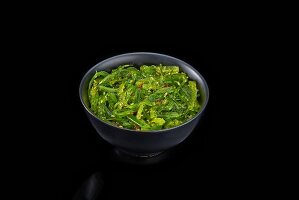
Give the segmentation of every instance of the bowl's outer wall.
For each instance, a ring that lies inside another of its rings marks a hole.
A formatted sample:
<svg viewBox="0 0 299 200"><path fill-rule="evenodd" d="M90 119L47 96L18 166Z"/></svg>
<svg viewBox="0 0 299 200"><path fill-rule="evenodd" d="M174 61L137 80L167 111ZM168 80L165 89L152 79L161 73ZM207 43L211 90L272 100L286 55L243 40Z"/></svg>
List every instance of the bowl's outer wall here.
<svg viewBox="0 0 299 200"><path fill-rule="evenodd" d="M128 150L142 152L156 152L164 150L176 145L183 141L187 137L189 136L197 124L202 114L202 113L188 123L174 129L164 130L157 132L138 132L122 129L108 125L97 118L87 111L86 110L87 115L93 126L96 129L100 136L113 145L124 148ZM80 94L86 107L89 108L88 93L88 85L90 80L96 71L101 71L103 70L108 72L120 65L131 63L136 65L151 64L178 65L192 80L196 80L200 91L202 104L206 104L208 99L208 88L202 76L197 72L188 64L175 58L164 55L151 53L134 53L130 54L125 54L111 58L99 63L89 71L87 73L83 78L80 86Z"/></svg>
<svg viewBox="0 0 299 200"><path fill-rule="evenodd" d="M101 137L113 145L131 151L143 153L159 152L170 148L180 143L189 136L192 131L196 126L200 118L199 116L191 122L170 130L166 130L161 132L133 132L128 130L122 129L108 125L100 121L95 117L86 112L93 126Z"/></svg>

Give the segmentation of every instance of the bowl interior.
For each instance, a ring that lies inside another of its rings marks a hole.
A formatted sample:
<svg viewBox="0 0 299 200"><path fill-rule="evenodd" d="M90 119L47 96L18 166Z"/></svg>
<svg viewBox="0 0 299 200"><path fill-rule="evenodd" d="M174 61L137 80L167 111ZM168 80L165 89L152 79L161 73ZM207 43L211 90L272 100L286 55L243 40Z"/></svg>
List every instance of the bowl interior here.
<svg viewBox="0 0 299 200"><path fill-rule="evenodd" d="M139 66L145 64L151 65L152 64L156 65L160 64L167 65L175 65L179 66L182 71L188 74L191 79L196 81L201 95L199 102L201 105L201 109L200 114L205 108L208 100L209 94L208 87L206 82L199 72L191 66L185 62L176 58L169 56L161 54L141 52L135 53L124 54L109 58L97 64L88 71L83 78L80 85L80 97L82 101L86 108L90 111L89 107L88 92L88 88L89 82L96 71L106 71L110 73L112 69L124 64L134 64Z"/></svg>

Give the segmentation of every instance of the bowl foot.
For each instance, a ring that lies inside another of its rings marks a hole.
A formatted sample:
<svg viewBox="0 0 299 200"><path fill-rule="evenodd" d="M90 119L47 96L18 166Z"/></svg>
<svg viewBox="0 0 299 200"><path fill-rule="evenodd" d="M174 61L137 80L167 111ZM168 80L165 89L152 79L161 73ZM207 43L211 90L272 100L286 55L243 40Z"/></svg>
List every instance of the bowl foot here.
<svg viewBox="0 0 299 200"><path fill-rule="evenodd" d="M129 156L137 158L150 158L160 155L162 152L163 154L163 151L159 152L147 153L142 153L129 151L121 148L116 148L115 150L117 154L125 156Z"/></svg>
<svg viewBox="0 0 299 200"><path fill-rule="evenodd" d="M114 160L119 161L130 164L139 165L147 165L156 164L162 162L163 162L168 159L169 155L169 150L160 152L150 153L138 153L129 151L124 149L118 148L114 148L113 153L113 158Z"/></svg>

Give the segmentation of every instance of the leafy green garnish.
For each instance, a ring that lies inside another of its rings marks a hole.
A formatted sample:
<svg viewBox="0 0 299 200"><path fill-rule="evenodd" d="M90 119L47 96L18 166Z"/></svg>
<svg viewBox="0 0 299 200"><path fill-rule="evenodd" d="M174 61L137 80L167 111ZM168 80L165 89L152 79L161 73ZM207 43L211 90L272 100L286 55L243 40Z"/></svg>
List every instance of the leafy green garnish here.
<svg viewBox="0 0 299 200"><path fill-rule="evenodd" d="M201 109L198 99L200 95L195 81L190 80L186 73L180 72L180 68L177 66L153 65L143 65L138 69L129 64L122 65L115 69L110 73L103 71L96 72L89 83L88 93L91 111L100 119L104 121L122 128L141 130L157 130L174 127L179 125L194 117Z"/></svg>

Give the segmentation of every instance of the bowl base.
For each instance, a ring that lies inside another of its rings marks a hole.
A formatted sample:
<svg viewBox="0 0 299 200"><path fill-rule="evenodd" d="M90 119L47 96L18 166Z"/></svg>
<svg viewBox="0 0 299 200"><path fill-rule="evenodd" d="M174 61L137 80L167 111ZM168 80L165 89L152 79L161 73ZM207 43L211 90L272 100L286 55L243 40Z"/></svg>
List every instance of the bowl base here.
<svg viewBox="0 0 299 200"><path fill-rule="evenodd" d="M138 158L150 158L160 155L162 152L163 154L163 151L159 152L147 153L142 153L130 151L120 148L116 148L115 150L117 154L127 156Z"/></svg>
<svg viewBox="0 0 299 200"><path fill-rule="evenodd" d="M129 151L124 149L118 148L114 148L113 151L113 156L112 158L117 161L119 161L130 164L139 165L147 165L156 164L164 161L168 159L169 155L169 150L164 151L160 152L148 153L138 153Z"/></svg>

